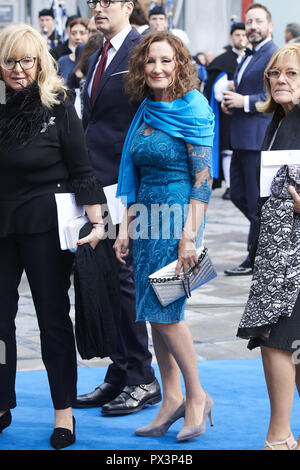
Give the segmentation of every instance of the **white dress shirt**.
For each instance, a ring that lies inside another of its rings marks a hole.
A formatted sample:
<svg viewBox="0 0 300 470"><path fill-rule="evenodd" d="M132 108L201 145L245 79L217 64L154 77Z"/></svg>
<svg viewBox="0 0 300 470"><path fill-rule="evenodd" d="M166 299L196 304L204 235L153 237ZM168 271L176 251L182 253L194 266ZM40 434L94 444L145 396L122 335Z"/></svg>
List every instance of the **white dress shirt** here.
<svg viewBox="0 0 300 470"><path fill-rule="evenodd" d="M251 61L253 57L253 55L249 55L243 64L239 72L237 78L237 82L239 86L240 83L243 75L246 69ZM250 107L249 96L247 95L245 96L244 97L244 111L248 113L250 112ZM256 52L267 43L272 40L271 36L260 43L254 48Z"/></svg>
<svg viewBox="0 0 300 470"><path fill-rule="evenodd" d="M110 40L111 46L108 51L108 56L106 65L105 70L109 65L122 45L127 36L133 27L130 24L127 26L117 34ZM95 74L99 63L101 58L101 54L100 54L98 62L96 63L94 71L88 86L88 91L90 97L91 95L92 85L93 83ZM107 40L104 40L104 45L106 41Z"/></svg>

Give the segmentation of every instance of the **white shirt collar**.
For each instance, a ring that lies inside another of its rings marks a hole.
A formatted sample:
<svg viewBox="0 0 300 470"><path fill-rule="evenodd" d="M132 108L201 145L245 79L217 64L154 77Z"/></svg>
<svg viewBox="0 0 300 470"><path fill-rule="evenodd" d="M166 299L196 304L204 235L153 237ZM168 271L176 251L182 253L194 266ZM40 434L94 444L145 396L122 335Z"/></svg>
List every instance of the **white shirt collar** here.
<svg viewBox="0 0 300 470"><path fill-rule="evenodd" d="M271 41L273 39L270 37L266 39L260 43L255 47L255 50L256 52L267 43Z"/></svg>
<svg viewBox="0 0 300 470"><path fill-rule="evenodd" d="M232 47L232 51L238 56L239 56L243 54L243 49L242 51L235 49L237 48Z"/></svg>
<svg viewBox="0 0 300 470"><path fill-rule="evenodd" d="M115 50L116 51L118 51L122 45L126 37L129 33L131 31L132 27L129 23L128 25L113 37L110 41L111 44ZM105 39L104 44L106 41Z"/></svg>

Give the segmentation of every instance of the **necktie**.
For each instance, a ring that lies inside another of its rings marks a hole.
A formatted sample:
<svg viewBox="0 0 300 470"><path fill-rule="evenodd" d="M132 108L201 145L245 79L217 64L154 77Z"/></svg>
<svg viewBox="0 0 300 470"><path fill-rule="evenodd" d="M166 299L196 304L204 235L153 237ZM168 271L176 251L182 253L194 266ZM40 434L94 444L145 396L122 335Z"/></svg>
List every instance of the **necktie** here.
<svg viewBox="0 0 300 470"><path fill-rule="evenodd" d="M108 41L106 41L102 51L101 58L100 60L95 74L91 92L91 99L93 103L95 96L99 83L104 72L107 61L108 55L108 51L112 44Z"/></svg>
<svg viewBox="0 0 300 470"><path fill-rule="evenodd" d="M256 52L254 48L252 49L251 49L247 47L245 50L245 56L247 57L252 55L256 53L254 52Z"/></svg>

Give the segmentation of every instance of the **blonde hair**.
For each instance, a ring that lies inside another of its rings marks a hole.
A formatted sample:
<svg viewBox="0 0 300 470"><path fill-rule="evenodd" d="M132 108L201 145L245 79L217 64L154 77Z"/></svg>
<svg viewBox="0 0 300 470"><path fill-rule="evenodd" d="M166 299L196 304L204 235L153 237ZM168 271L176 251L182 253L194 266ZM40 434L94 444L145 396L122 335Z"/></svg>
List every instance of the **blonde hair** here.
<svg viewBox="0 0 300 470"><path fill-rule="evenodd" d="M295 43L291 43L284 46L279 49L274 53L269 62L265 70L264 77L265 86L267 95L267 100L264 102L258 102L256 105L257 111L265 113L274 113L279 106L274 100L272 96L271 91L270 81L268 75L267 76L268 71L275 67L280 61L283 57L290 56L298 58L300 63L300 44Z"/></svg>
<svg viewBox="0 0 300 470"><path fill-rule="evenodd" d="M66 99L66 88L63 79L57 75L57 64L47 49L47 45L44 39L35 29L28 25L24 24L13 24L4 28L0 33L0 68L9 58L22 57L30 52L36 54L38 65L37 82L39 89L41 101L46 108L51 108L56 104L60 103L59 95Z"/></svg>

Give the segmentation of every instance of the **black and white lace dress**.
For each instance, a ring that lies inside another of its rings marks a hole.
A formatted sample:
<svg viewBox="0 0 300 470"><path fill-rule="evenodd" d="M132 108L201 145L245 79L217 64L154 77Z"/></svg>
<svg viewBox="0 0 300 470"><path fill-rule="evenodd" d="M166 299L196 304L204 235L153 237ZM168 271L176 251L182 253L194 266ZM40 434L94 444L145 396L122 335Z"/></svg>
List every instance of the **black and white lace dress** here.
<svg viewBox="0 0 300 470"><path fill-rule="evenodd" d="M253 278L248 301L238 329L237 336L245 339L249 339L248 348L253 349L260 346L265 346L294 352L299 349L300 335L300 258L299 254L300 238L300 215L293 213L293 201L287 189L290 182L300 192L298 170L284 167L279 173L273 183L272 195L267 201L261 199L260 235L257 246ZM286 116L279 105L267 130L262 150L300 150L300 106L295 106Z"/></svg>
<svg viewBox="0 0 300 470"><path fill-rule="evenodd" d="M298 348L297 342L300 338L300 312L298 299L300 290L300 215L294 213L294 202L287 188L291 183L299 193L300 186L300 168L284 166L278 172L272 184L271 195L263 207L261 217L261 227L254 269L254 273L247 304L239 326L238 336L245 338L250 338L249 349L263 345L281 349L293 350Z"/></svg>

